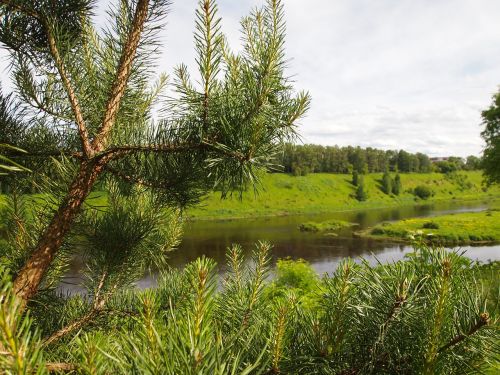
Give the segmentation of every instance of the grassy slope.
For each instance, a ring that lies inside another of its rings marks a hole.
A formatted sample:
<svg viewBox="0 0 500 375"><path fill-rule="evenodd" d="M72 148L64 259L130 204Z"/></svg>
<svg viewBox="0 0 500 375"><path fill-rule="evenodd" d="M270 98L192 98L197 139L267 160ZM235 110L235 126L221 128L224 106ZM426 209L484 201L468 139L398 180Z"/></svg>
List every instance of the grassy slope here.
<svg viewBox="0 0 500 375"><path fill-rule="evenodd" d="M473 187L461 191L459 184L446 178L443 174L401 174L403 192L398 196L389 196L380 191L380 181L383 174L372 174L365 176L365 184L368 194L368 201L360 202L353 197L355 188L351 183L351 175L327 174L310 174L306 176L296 177L285 174L267 174L262 177L262 183L257 196L252 191L244 193L241 202L236 196L221 200L218 193L210 194L199 206L188 210L187 215L197 219L222 219L309 213L319 213L370 208L377 208L418 204L440 200L448 200L453 199L464 200L500 198L500 186L490 188L485 192L482 188L482 177L481 172L462 172ZM418 185L429 185L436 194L427 201L416 199L411 190ZM104 194L94 193L91 198L94 205L105 205L106 198ZM1 220L2 204L5 198L0 195L0 229L2 225Z"/></svg>
<svg viewBox="0 0 500 375"><path fill-rule="evenodd" d="M448 244L462 244L473 243L496 242L500 242L500 211L496 210L489 210L484 212L462 213L438 216L430 218L418 218L402 220L392 223L385 223L377 226L372 230L366 231L365 235L374 238L392 238L404 240L408 240L408 235L417 231L422 231L423 235L437 243ZM432 222L436 226L431 229L424 228L424 224ZM432 233L430 237L427 234Z"/></svg>
<svg viewBox="0 0 500 375"><path fill-rule="evenodd" d="M355 188L351 183L351 175L325 174L312 174L302 177L296 177L284 174L267 174L262 179L262 187L259 194L255 197L253 191L244 193L242 202L236 197L221 200L219 194L212 194L198 207L189 210L187 215L200 219L248 217L281 215L303 213L316 213L358 209L410 205L439 200L462 199L481 199L495 197L500 197L500 187L493 187L484 192L482 188L482 177L481 172L463 172L472 185L469 189L461 190L459 184L446 178L441 174L401 174L403 193L398 197L385 195L380 189L380 181L383 174L372 174L365 176L365 184L368 194L368 200L364 202L358 202L353 196ZM421 184L430 186L436 194L427 201L416 200L411 191L414 187Z"/></svg>

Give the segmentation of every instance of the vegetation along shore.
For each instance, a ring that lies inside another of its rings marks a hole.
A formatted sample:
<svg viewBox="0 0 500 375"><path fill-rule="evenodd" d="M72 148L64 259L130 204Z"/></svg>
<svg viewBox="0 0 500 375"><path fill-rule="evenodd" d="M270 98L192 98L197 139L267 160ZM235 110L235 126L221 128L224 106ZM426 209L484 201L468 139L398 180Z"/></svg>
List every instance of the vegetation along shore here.
<svg viewBox="0 0 500 375"><path fill-rule="evenodd" d="M357 233L362 236L379 239L389 239L409 242L413 241L416 237L421 237L426 241L442 245L455 245L474 244L495 243L500 242L500 211L497 209L490 209L482 212L474 212L443 215L430 218L417 218L402 220L391 223L383 223L367 230Z"/></svg>
<svg viewBox="0 0 500 375"><path fill-rule="evenodd" d="M500 198L500 189L497 185L488 188L483 185L482 173L478 171L462 171L448 174L436 173L417 173L399 174L402 188L399 195L384 193L382 183L383 173L373 173L364 175L364 186L367 196L366 200L361 201L356 198L356 189L349 174L336 174L316 173L303 176L296 176L280 173L262 175L260 191L256 193L252 190L244 192L241 198L237 194L222 201L218 192L210 193L200 205L185 212L189 218L199 220L243 218L300 214L310 214L362 209L392 207L421 204L449 200L466 200L495 199ZM422 186L429 187L431 195L424 199L415 195L415 189Z"/></svg>

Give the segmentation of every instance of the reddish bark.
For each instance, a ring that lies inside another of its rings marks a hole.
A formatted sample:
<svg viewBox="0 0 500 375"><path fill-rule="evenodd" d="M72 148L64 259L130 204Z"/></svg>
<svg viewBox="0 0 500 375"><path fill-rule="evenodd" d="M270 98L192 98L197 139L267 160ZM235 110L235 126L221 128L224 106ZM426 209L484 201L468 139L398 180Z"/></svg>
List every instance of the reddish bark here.
<svg viewBox="0 0 500 375"><path fill-rule="evenodd" d="M57 253L66 235L70 229L74 219L92 188L103 168L103 163L96 164L85 161L81 163L80 168L76 177L70 186L68 194L64 199L49 225L47 227L31 256L20 271L15 280L13 287L16 294L24 300L32 298L36 293L41 282L47 270Z"/></svg>

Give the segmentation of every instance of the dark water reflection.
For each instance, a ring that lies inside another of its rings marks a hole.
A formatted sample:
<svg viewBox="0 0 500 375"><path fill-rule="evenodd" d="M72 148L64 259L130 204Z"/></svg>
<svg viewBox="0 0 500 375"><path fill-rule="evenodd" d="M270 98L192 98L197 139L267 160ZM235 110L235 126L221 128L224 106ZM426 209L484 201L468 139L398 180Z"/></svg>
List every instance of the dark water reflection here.
<svg viewBox="0 0 500 375"><path fill-rule="evenodd" d="M213 258L220 265L219 269L223 273L226 248L234 243L242 244L247 257L258 240L269 241L273 246L272 256L274 262L280 258L290 257L294 259L302 258L310 262L318 273L332 272L341 259L347 257L363 257L372 263L377 261L388 262L399 259L412 250L409 246L393 243L353 237L351 229L340 232L338 237L325 236L320 234L305 233L298 230L299 224L309 221L320 221L338 219L360 224L355 229L363 229L384 221L400 220L405 218L435 216L449 213L479 211L484 210L488 207L488 202L470 201L472 202L446 202L410 207L341 212L317 215L304 215L225 221L198 221L186 223L183 240L179 248L170 255L170 264L175 267L181 267L203 255ZM491 259L500 259L500 245L475 247L466 246L462 248L469 257L483 261ZM148 275L138 283L138 287L147 287L154 283L154 275ZM76 263L69 275L68 281L77 279L79 265ZM74 289L75 286L66 285L63 289Z"/></svg>

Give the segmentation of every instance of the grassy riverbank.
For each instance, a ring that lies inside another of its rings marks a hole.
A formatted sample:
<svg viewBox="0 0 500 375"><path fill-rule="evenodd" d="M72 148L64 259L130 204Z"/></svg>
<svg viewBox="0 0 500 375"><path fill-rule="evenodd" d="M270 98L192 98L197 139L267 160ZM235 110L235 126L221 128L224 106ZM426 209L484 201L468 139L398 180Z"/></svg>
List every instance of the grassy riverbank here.
<svg viewBox="0 0 500 375"><path fill-rule="evenodd" d="M416 236L421 236L426 240L439 244L454 245L489 243L500 242L500 211L496 209L492 209L484 212L462 213L438 216L429 218L420 218L408 219L390 223L385 223L378 225L373 228L360 233L361 236L379 239L392 239L404 241L409 241Z"/></svg>
<svg viewBox="0 0 500 375"><path fill-rule="evenodd" d="M471 200L500 198L500 187L483 188L481 172L473 172L460 172L461 178L457 178L438 173L422 174L400 174L403 190L399 196L387 195L381 191L381 184L382 174L370 174L365 176L365 187L368 194L368 199L362 203L354 198L355 188L352 184L350 175L328 174L312 174L297 177L285 174L268 174L263 177L259 194L255 195L253 191L244 193L241 201L236 195L223 201L217 193L210 194L199 207L188 210L187 215L195 219L221 219L298 214L318 213L373 208L393 207L420 204L430 202L450 200ZM421 184L430 187L434 195L427 200L417 199L413 193L413 189Z"/></svg>
<svg viewBox="0 0 500 375"><path fill-rule="evenodd" d="M366 201L360 202L354 196L356 187L351 184L351 175L331 174L310 174L306 176L294 176L280 173L263 175L258 195L252 190L244 193L241 201L237 194L222 201L219 193L211 193L196 207L187 210L186 215L192 219L201 220L243 218L300 214L309 214L391 207L406 206L440 201L461 200L484 200L500 199L500 186L484 188L482 184L482 173L477 171L471 172L460 172L460 178L452 177L440 173L420 174L400 174L402 183L402 193L397 196L384 194L381 189L382 174L378 173L366 175L364 181L368 197ZM427 200L417 199L413 193L414 188L420 185L428 186L434 195ZM98 192L91 195L92 205L106 206L106 195ZM0 195L0 230L2 225L1 218L2 204L6 198ZM36 195L32 198L42 198Z"/></svg>

